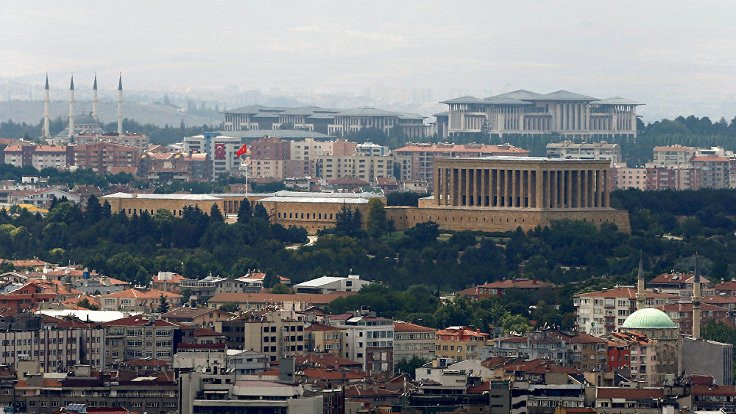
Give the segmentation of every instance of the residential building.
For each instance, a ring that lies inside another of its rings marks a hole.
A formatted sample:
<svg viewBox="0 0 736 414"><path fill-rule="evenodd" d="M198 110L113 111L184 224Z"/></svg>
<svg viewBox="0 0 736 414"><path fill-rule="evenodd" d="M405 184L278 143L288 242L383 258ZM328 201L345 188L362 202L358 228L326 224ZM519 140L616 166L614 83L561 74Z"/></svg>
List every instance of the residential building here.
<svg viewBox="0 0 736 414"><path fill-rule="evenodd" d="M330 315L327 320L330 324L346 331L343 356L348 359L359 362L363 365L363 369L367 375L377 372L389 372L393 370L394 360L393 352L394 330L394 324L393 320L360 313L362 314L352 314Z"/></svg>
<svg viewBox="0 0 736 414"><path fill-rule="evenodd" d="M676 295L683 299L690 300L693 290L694 273L686 273L674 272L659 274L646 283L651 289L656 289L660 292ZM699 275L700 281L700 288L703 296L712 296L716 294L715 288L710 287L710 281L701 275Z"/></svg>
<svg viewBox="0 0 736 414"><path fill-rule="evenodd" d="M274 307L281 309L292 310L298 312L303 311L314 305L326 305L338 298L348 296L355 293L351 292L334 292L325 294L283 294L261 293L221 293L217 294L208 301L210 307L218 307L227 303L235 303L241 311L258 310Z"/></svg>
<svg viewBox="0 0 736 414"><path fill-rule="evenodd" d="M522 157L530 155L527 150L506 144L502 145L462 144L444 143L411 143L393 151L394 163L399 165L399 178L404 181L411 180L420 180L433 184L434 174L434 160L438 158L477 158L493 156L518 156Z"/></svg>
<svg viewBox="0 0 736 414"><path fill-rule="evenodd" d="M99 370L105 366L105 341L103 329L93 323L66 320L45 316L39 316L27 314L22 314L14 317L5 317L0 320L0 364L17 368L24 361L34 361L46 372L60 372L65 371L78 364L86 364Z"/></svg>
<svg viewBox="0 0 736 414"><path fill-rule="evenodd" d="M583 138L598 137L637 137L636 107L644 104L620 97L599 99L563 90L545 94L541 94L525 90L518 90L481 99L470 96L456 98L441 102L448 105L447 127L439 125L444 119L438 117L438 128L447 131L448 136L465 133L512 134L534 135L557 134L569 137Z"/></svg>
<svg viewBox="0 0 736 414"><path fill-rule="evenodd" d="M32 167L38 170L49 168L63 169L75 165L74 146L63 146L39 145L21 143L7 145L4 149L4 163L20 167Z"/></svg>
<svg viewBox="0 0 736 414"><path fill-rule="evenodd" d="M565 142L552 143L546 144L547 157L551 158L572 159L585 159L598 160L603 159L611 161L612 165L618 163L622 160L621 155L620 144L611 144L604 141L588 143L575 143L571 141L563 141Z"/></svg>
<svg viewBox="0 0 736 414"><path fill-rule="evenodd" d="M92 371L89 366L77 366L71 370L58 373L27 372L16 383L16 402L21 411L43 414L59 413L61 408L76 404L88 407L82 412L93 413L98 412L102 413L117 412L105 410L101 407L118 407L133 412L166 413L176 412L178 407L178 388L172 372L163 372L143 374L126 371L118 371L102 373L98 371Z"/></svg>
<svg viewBox="0 0 736 414"><path fill-rule="evenodd" d="M733 384L733 344L707 340L700 338L696 339L689 336L684 336L682 346L682 370L685 376L700 375L705 375L710 376L715 384L724 385L729 385Z"/></svg>
<svg viewBox="0 0 736 414"><path fill-rule="evenodd" d="M615 188L620 189L637 189L643 191L647 189L647 175L648 169L639 167L634 167L630 168L625 165L627 164L617 164L613 170L612 170L614 174Z"/></svg>
<svg viewBox="0 0 736 414"><path fill-rule="evenodd" d="M305 346L307 352L314 353L326 353L338 357L342 356L345 345L346 330L331 325L318 323L314 323L305 328L306 342Z"/></svg>
<svg viewBox="0 0 736 414"><path fill-rule="evenodd" d="M142 152L142 148L107 142L99 142L95 143L75 146L74 151L75 163L78 168L92 169L95 173L108 173L127 172L133 174L137 171Z"/></svg>
<svg viewBox="0 0 736 414"><path fill-rule="evenodd" d="M177 307L161 315L161 318L167 321L177 324L188 323L198 327L207 328L214 328L217 322L230 319L234 317L234 314L217 309L209 308L205 307L201 308L183 307Z"/></svg>
<svg viewBox="0 0 736 414"><path fill-rule="evenodd" d="M142 358L155 359L172 362L175 348L175 337L178 326L170 322L159 319L137 315L106 322L102 324L105 330L105 364L110 369L115 369L119 363L130 359L137 359Z"/></svg>
<svg viewBox="0 0 736 414"><path fill-rule="evenodd" d="M653 160L652 162L653 166L662 167L672 167L686 164L690 162L697 152L697 148L679 145L673 145L671 146L658 146L653 148Z"/></svg>
<svg viewBox="0 0 736 414"><path fill-rule="evenodd" d="M207 175L213 179L226 175L239 175L240 171L242 158L235 154L242 146L244 142L241 138L223 135L217 135L210 133L203 134L184 138L184 152L191 154L198 153L205 154L212 169Z"/></svg>
<svg viewBox="0 0 736 414"><path fill-rule="evenodd" d="M369 142L365 142L356 145L355 154L361 155L374 156L383 156L390 155L390 151L387 146L383 146Z"/></svg>
<svg viewBox="0 0 736 414"><path fill-rule="evenodd" d="M287 357L291 357L304 354L307 350L305 329L306 325L303 316L291 310L282 310L275 308L270 308L259 311L250 311L245 314L228 319L215 322L215 330L225 335L227 345L237 349L249 350L264 353L271 362Z"/></svg>
<svg viewBox="0 0 736 414"><path fill-rule="evenodd" d="M394 175L393 167L394 159L389 155L377 156L379 155L368 155L354 154L346 156L325 155L316 157L316 166L317 176L329 180L334 180L344 178L356 178L369 183L380 177L390 177Z"/></svg>
<svg viewBox="0 0 736 414"><path fill-rule="evenodd" d="M512 289L516 289L524 291L534 291L538 289L549 289L555 287L553 284L533 279L521 278L513 278L513 279L497 281L483 284L460 291L459 294L465 296L475 299L480 299L498 296L503 296L506 290Z"/></svg>
<svg viewBox="0 0 736 414"><path fill-rule="evenodd" d="M436 331L436 349L435 356L438 358L445 358L453 360L457 362L467 359L477 359L480 354L480 349L485 343L489 336L488 334L482 333L478 330L463 326L452 326Z"/></svg>
<svg viewBox="0 0 736 414"><path fill-rule="evenodd" d="M610 413L633 414L637 413L648 414L656 414L664 412L663 408L665 397L665 393L663 388L647 387L596 387L595 392L595 409L597 413Z"/></svg>
<svg viewBox="0 0 736 414"><path fill-rule="evenodd" d="M293 374L290 380L282 379L281 381L245 380L238 379L235 373L227 372L216 366L209 367L202 372L198 370L182 373L179 378L180 400L179 406L181 414L213 414L223 412L223 407L227 407L227 412L238 413L248 413L253 412L264 413L303 414L323 414L324 399L322 395L306 396L302 386L294 383Z"/></svg>
<svg viewBox="0 0 736 414"><path fill-rule="evenodd" d="M700 171L700 182L702 187L707 188L719 189L730 188L730 174L729 170L731 161L730 157L720 156L700 155L698 154L690 160L691 165Z"/></svg>
<svg viewBox="0 0 736 414"><path fill-rule="evenodd" d="M369 285L371 282L360 279L360 275L349 275L346 277L342 277L324 276L294 285L295 293L300 293L323 294L333 292L355 292L359 291L365 286Z"/></svg>
<svg viewBox="0 0 736 414"><path fill-rule="evenodd" d="M604 336L620 328L624 323L627 317L636 310L636 289L632 287L615 287L615 288L579 294L574 297L574 304L576 308L577 326L580 331L596 336ZM646 291L646 306L655 307L677 302L680 298L675 295L650 291Z"/></svg>
<svg viewBox="0 0 736 414"><path fill-rule="evenodd" d="M148 148L149 144L149 138L146 134L128 133L119 134L115 133L98 133L96 134L79 134L75 136L74 142L78 145L92 144L100 142L108 142L131 146L140 148L144 150Z"/></svg>
<svg viewBox="0 0 736 414"><path fill-rule="evenodd" d="M415 357L428 361L434 360L436 353L436 329L431 328L407 322L397 321L394 324L394 336L393 349L394 361L409 360Z"/></svg>
<svg viewBox="0 0 736 414"><path fill-rule="evenodd" d="M677 303L671 303L656 307L667 314L673 322L677 325L680 332L685 335L690 335L693 331L693 302L679 302ZM734 320L730 317L728 308L706 303L701 303L700 308L701 322L700 326L705 326L707 321L716 321L723 322L730 324Z"/></svg>
<svg viewBox="0 0 736 414"><path fill-rule="evenodd" d="M156 289L133 288L126 290L112 293L100 296L101 310L118 311L131 311L151 313L149 312L156 312L160 305L162 295L169 307L178 305L181 299L181 295L175 293L156 290Z"/></svg>

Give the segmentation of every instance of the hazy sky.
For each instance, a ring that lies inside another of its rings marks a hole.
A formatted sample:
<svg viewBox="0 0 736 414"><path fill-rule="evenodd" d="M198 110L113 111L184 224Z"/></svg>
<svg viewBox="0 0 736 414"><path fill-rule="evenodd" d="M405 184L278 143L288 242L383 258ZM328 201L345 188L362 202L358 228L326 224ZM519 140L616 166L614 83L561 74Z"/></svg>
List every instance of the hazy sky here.
<svg viewBox="0 0 736 414"><path fill-rule="evenodd" d="M137 88L176 89L239 85L245 88L266 88L358 92L370 87L403 87L432 89L437 100L464 93L482 96L522 88L543 92L566 89L598 97L620 95L646 102L648 114L689 113L732 116L736 114L736 1L491 1L229 1L28 1L0 1L0 76L26 81L47 71L59 77L72 72L88 77L95 71L109 82L121 70L127 83Z"/></svg>

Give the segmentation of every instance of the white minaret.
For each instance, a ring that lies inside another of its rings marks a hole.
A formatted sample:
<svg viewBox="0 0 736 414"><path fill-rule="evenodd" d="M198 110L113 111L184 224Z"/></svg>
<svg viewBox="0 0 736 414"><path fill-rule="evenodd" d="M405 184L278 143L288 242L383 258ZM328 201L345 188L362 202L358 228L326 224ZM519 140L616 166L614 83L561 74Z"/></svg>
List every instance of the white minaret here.
<svg viewBox="0 0 736 414"><path fill-rule="evenodd" d="M43 132L42 131L43 138L49 138L50 136L49 127L50 129L50 119L49 110L50 100L49 89L48 74L46 74L45 84L44 107Z"/></svg>
<svg viewBox="0 0 736 414"><path fill-rule="evenodd" d="M701 327L701 280L699 270L699 257L696 252L695 263L695 268L693 280L692 303L692 337L696 339L700 339Z"/></svg>
<svg viewBox="0 0 736 414"><path fill-rule="evenodd" d="M92 112L92 116L95 120L99 121L98 106L98 93L97 84L96 73L94 77L93 88L92 86L93 92Z"/></svg>
<svg viewBox="0 0 736 414"><path fill-rule="evenodd" d="M71 139L74 134L74 125L75 107L74 88L73 75L72 75L70 84L69 99L69 118L68 133L68 137Z"/></svg>
<svg viewBox="0 0 736 414"><path fill-rule="evenodd" d="M123 133L123 115L122 111L123 105L123 95L122 78L120 74L118 88L117 112L117 132L120 137Z"/></svg>
<svg viewBox="0 0 736 414"><path fill-rule="evenodd" d="M646 305L646 299L645 286L643 272L643 255L640 251L640 258L637 279L637 289L636 296L637 310L645 309Z"/></svg>

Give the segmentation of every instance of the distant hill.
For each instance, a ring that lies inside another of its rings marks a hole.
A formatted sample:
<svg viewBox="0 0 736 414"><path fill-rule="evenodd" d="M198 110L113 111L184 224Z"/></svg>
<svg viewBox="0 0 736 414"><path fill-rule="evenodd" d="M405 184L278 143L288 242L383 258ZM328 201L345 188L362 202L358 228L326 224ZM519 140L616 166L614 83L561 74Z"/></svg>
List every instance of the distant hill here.
<svg viewBox="0 0 736 414"><path fill-rule="evenodd" d="M133 119L142 124L148 123L163 127L164 125L179 126L182 120L188 126L208 124L221 124L223 115L213 112L206 114L192 114L183 109L179 109L171 105L157 104L146 104L131 102L125 102L123 113L125 118ZM43 118L43 101L1 101L0 106L0 120L7 120L11 119L16 122L37 123ZM100 119L103 123L113 122L117 120L117 103L110 101L99 101ZM62 116L65 120L68 113L68 103L64 101L52 101L50 107L50 115L52 119ZM76 113L91 112L92 105L91 101L76 101Z"/></svg>

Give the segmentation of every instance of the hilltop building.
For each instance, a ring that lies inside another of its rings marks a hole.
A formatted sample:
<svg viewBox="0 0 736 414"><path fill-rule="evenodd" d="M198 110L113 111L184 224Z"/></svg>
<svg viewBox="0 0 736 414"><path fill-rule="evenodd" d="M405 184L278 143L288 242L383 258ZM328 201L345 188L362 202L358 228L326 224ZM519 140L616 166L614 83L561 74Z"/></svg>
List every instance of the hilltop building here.
<svg viewBox="0 0 736 414"><path fill-rule="evenodd" d="M619 97L600 99L563 90L545 94L522 90L510 92L481 99L469 95L440 102L448 105L448 114L436 114L438 131L442 131L442 138L465 133L512 134L533 135L558 134L573 138L610 137L637 137L637 123L636 108L644 104L635 101Z"/></svg>

